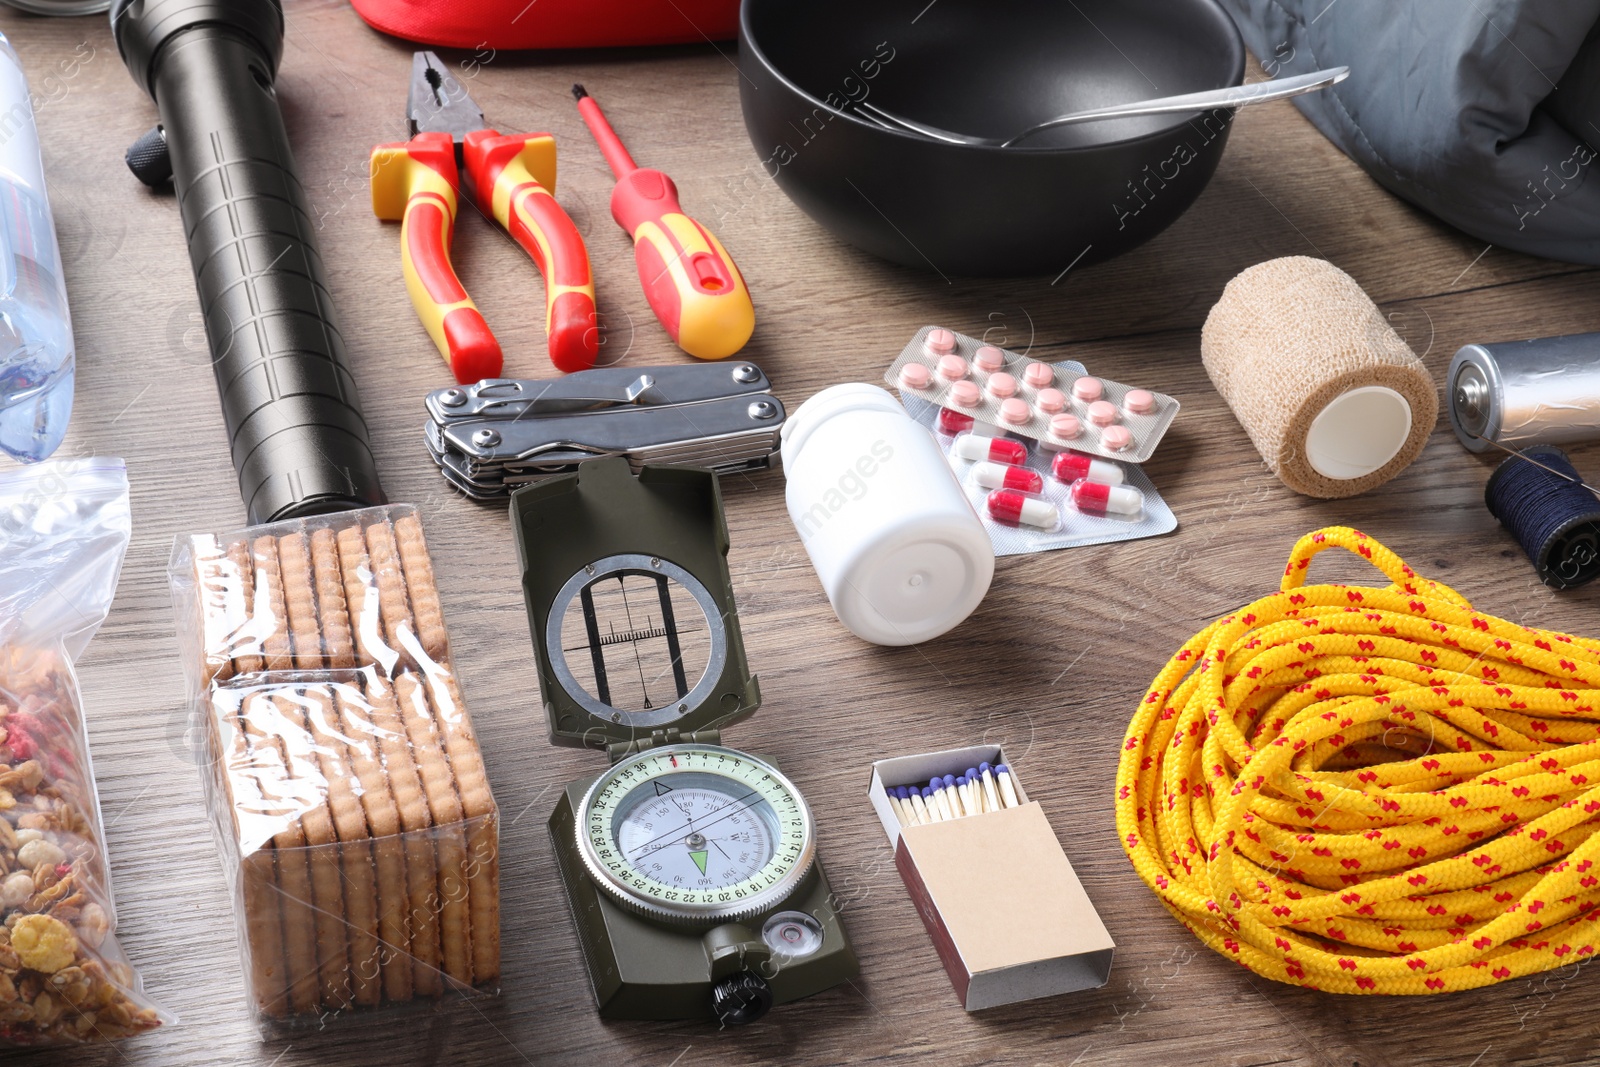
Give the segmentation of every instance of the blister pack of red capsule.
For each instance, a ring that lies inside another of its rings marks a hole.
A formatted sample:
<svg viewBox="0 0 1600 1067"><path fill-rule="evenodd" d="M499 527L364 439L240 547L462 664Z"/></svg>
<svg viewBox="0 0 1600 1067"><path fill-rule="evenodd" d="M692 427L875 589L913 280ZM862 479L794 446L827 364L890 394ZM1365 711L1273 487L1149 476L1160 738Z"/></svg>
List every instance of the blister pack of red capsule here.
<svg viewBox="0 0 1600 1067"><path fill-rule="evenodd" d="M1008 435L976 422L971 416L902 394L902 404L911 416L933 431L990 536L996 556L1017 555L1160 536L1176 530L1178 521L1145 472L1137 465ZM1081 364L1068 362L1051 365L1064 373L1081 372Z"/></svg>
<svg viewBox="0 0 1600 1067"><path fill-rule="evenodd" d="M1171 396L1091 376L1080 362L1046 363L934 325L921 328L886 372L885 381L900 390L902 397L919 399L972 418L976 424L1042 444L1045 448L1065 448L1134 465L1149 459L1179 411L1179 402Z"/></svg>

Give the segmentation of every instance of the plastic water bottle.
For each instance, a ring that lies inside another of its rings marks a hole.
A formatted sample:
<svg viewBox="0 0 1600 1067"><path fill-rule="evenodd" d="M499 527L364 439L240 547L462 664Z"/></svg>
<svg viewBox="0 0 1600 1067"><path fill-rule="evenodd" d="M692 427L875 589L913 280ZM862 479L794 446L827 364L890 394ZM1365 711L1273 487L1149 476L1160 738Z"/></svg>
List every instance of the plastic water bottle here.
<svg viewBox="0 0 1600 1067"><path fill-rule="evenodd" d="M4 35L0 33L0 450L28 463L45 459L59 446L67 428L72 406L75 352L57 237L45 189L36 125L29 92L18 58Z"/></svg>

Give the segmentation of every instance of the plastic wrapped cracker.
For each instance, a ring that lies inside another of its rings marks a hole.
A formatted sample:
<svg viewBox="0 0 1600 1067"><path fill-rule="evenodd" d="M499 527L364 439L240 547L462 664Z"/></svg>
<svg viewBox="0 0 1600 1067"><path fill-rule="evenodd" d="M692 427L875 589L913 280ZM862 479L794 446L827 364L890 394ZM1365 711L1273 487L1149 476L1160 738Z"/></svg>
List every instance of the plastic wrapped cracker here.
<svg viewBox="0 0 1600 1067"><path fill-rule="evenodd" d="M494 991L499 977L498 815L475 736L450 664L448 640L421 525L413 508L390 506L178 540L170 573L192 685L210 745L209 801L239 916L241 946L255 1010L267 1029L463 991Z"/></svg>

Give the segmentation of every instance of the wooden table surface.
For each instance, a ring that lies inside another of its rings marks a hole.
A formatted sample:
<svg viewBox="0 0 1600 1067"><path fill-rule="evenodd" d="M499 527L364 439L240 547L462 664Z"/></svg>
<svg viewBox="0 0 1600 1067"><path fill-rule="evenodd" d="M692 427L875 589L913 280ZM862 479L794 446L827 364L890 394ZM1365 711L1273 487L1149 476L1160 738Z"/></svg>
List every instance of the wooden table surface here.
<svg viewBox="0 0 1600 1067"><path fill-rule="evenodd" d="M132 479L134 533L115 606L80 665L125 945L154 995L181 1021L118 1049L4 1056L6 1064L150 1067L352 1065L891 1063L1354 1065L1600 1062L1595 974L1575 968L1477 991L1427 999L1340 998L1268 983L1204 950L1138 881L1115 838L1111 786L1126 719L1156 670L1204 622L1273 588L1293 540L1322 524L1356 524L1494 613L1543 626L1597 632L1600 585L1559 596L1544 587L1480 499L1490 461L1464 452L1442 419L1420 461L1392 483L1355 501L1318 502L1290 493L1265 469L1199 364L1199 326L1227 280L1250 264L1291 253L1323 256L1355 276L1439 377L1460 344L1600 329L1600 272L1489 249L1385 194L1286 104L1243 111L1219 172L1196 206L1156 241L1116 261L1051 280L951 281L878 262L840 243L801 214L763 174L740 120L732 45L548 55L445 54L499 129L553 131L563 148L560 199L589 239L610 340L632 365L682 361L642 302L628 241L607 216L611 181L567 94L573 80L587 82L640 158L667 171L741 263L762 319L747 353L769 371L789 409L831 382L875 380L915 328L931 321L1179 396L1184 411L1148 470L1181 521L1168 538L1000 560L988 599L955 633L916 648L886 649L860 643L836 622L785 512L780 472L724 481L743 634L767 703L728 740L773 755L806 792L820 825L821 849L863 966L859 979L735 1032L692 1023L601 1023L595 1013L544 825L561 784L598 769L598 753L547 746L511 538L502 508L476 506L445 487L423 449L421 397L448 377L410 310L400 278L397 228L371 217L366 180L369 147L402 137L410 47L366 29L343 0L291 0L280 91L389 496L422 507L456 656L502 812L504 990L498 1000L262 1043L247 1016L230 901L203 809L168 596L166 562L175 535L243 524L178 215L171 196L148 193L125 170L122 150L155 120L118 58L105 20L0 16L42 103L38 117L80 354L77 411L62 455L123 455ZM872 759L983 741L1005 741L1119 946L1104 989L969 1015L958 1006L864 796ZM482 219L465 217L456 241L463 277L508 349L508 374L545 376L541 285L525 255ZM1320 573L1367 580L1355 567L1319 563ZM1600 450L1574 454L1596 471Z"/></svg>

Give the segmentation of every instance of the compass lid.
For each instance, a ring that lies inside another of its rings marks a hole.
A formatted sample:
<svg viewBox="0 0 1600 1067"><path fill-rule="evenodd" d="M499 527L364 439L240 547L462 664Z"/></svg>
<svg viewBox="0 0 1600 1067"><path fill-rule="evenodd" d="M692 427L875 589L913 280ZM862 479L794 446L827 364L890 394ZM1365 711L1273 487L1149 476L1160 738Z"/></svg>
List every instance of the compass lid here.
<svg viewBox="0 0 1600 1067"><path fill-rule="evenodd" d="M553 744L604 748L720 728L753 713L760 704L759 686L747 666L726 556L729 543L717 476L701 469L644 466L636 475L624 457L584 461L575 473L529 485L511 495L510 510L545 710Z"/></svg>

